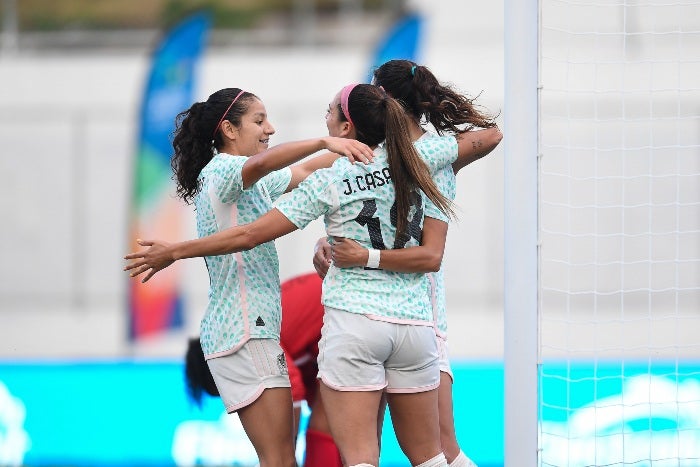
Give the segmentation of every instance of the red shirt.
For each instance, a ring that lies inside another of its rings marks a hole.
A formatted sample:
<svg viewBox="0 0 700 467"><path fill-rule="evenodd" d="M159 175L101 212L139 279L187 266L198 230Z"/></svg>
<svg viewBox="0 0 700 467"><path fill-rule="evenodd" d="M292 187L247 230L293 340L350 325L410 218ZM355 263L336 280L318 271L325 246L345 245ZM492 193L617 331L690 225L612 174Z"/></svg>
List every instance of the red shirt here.
<svg viewBox="0 0 700 467"><path fill-rule="evenodd" d="M318 345L321 335L321 328L323 324L324 307L321 302L322 286L322 280L315 272L298 276L281 283L281 296L282 318L280 343L285 352L292 389L292 395L295 402L306 400L311 404L316 388Z"/></svg>

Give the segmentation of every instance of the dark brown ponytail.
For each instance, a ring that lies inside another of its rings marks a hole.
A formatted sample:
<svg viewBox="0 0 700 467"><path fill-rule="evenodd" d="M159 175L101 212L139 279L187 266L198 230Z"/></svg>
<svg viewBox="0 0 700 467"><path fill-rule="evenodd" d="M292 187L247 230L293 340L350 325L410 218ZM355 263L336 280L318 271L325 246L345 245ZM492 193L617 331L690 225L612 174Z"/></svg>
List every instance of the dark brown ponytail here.
<svg viewBox="0 0 700 467"><path fill-rule="evenodd" d="M256 96L251 93L243 92L237 88L227 88L218 91L211 95L206 102L196 102L188 109L178 114L175 121L174 137L172 142L174 153L171 159L171 166L177 187L175 192L185 203L190 204L200 189L199 175L203 169L213 157L214 151L220 149L223 145L223 139L217 126L223 119L228 120L236 126L240 125L241 117L247 110L251 102ZM239 99L232 105L233 99L241 93Z"/></svg>
<svg viewBox="0 0 700 467"><path fill-rule="evenodd" d="M446 215L453 217L452 202L441 194L434 182L429 169L418 153L411 139L405 119L405 112L400 103L377 86L360 84L351 91L348 102L348 110L355 126L357 139L372 147L385 141L390 173L394 184L397 214L396 224L398 237L406 234L412 194L415 190L420 189Z"/></svg>
<svg viewBox="0 0 700 467"><path fill-rule="evenodd" d="M452 134L462 133L476 127L481 128L488 128L496 126L494 117L480 110L474 102L476 98L469 98L454 90L451 86L441 83L427 67L419 65L409 60L390 60L382 65L373 72L374 84L382 87L392 96L400 101L408 113L414 116L419 121L423 119L432 125L439 134L446 132Z"/></svg>

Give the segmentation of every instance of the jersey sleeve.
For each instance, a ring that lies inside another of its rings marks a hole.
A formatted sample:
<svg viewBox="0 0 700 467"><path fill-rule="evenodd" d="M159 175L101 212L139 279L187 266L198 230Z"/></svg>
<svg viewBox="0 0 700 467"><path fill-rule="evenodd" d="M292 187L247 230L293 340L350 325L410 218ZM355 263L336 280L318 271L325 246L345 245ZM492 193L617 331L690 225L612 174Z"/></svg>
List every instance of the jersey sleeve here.
<svg viewBox="0 0 700 467"><path fill-rule="evenodd" d="M334 199L333 168L316 170L286 196L278 201L275 207L296 226L300 229L304 228L312 221L330 211L334 204L333 199Z"/></svg>
<svg viewBox="0 0 700 467"><path fill-rule="evenodd" d="M257 183L263 182L265 185L273 202L279 198L283 194L284 194L292 178L291 168L287 167L282 169L272 172L264 177Z"/></svg>
<svg viewBox="0 0 700 467"><path fill-rule="evenodd" d="M433 181L444 197L450 200L454 200L456 195L456 188L455 177L452 165L447 165L433 174ZM424 216L434 218L449 223L450 220L448 216L444 213L426 196L425 199L425 205Z"/></svg>
<svg viewBox="0 0 700 467"><path fill-rule="evenodd" d="M458 156L458 144L456 138L451 135L446 136L439 136L427 138L424 140L419 140L416 144L419 153L428 167L431 173L435 173L442 168L455 162Z"/></svg>
<svg viewBox="0 0 700 467"><path fill-rule="evenodd" d="M216 187L216 195L221 202L226 203L230 203L236 200L240 195L243 190L242 169L246 159L245 157L227 157L223 159L226 163L217 168L213 176L214 180L213 186Z"/></svg>
<svg viewBox="0 0 700 467"><path fill-rule="evenodd" d="M427 197L425 197L425 201L424 216L432 218L448 223L450 222L450 218L444 213Z"/></svg>

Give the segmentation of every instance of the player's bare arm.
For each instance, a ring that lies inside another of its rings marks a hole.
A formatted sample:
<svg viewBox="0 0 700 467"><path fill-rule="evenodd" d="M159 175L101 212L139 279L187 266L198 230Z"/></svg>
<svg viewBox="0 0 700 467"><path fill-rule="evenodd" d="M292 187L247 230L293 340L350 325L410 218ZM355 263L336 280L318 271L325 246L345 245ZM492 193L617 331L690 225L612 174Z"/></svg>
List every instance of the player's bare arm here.
<svg viewBox="0 0 700 467"><path fill-rule="evenodd" d="M252 223L229 228L207 237L170 244L156 240L139 240L140 245L149 247L148 249L128 254L124 258L133 261L124 268L133 277L146 273L141 282L146 282L156 273L180 259L228 254L251 249L258 245L275 239L293 231L298 228L276 209L272 209Z"/></svg>
<svg viewBox="0 0 700 467"><path fill-rule="evenodd" d="M488 129L469 131L456 135L458 146L458 158L452 165L455 173L473 162L477 161L491 152L495 149L502 139L503 135L498 127L493 127Z"/></svg>
<svg viewBox="0 0 700 467"><path fill-rule="evenodd" d="M380 263L379 268L397 272L435 272L440 270L448 228L448 223L427 216L424 221L421 246L396 249L381 250ZM333 264L338 267L352 267L365 266L368 260L369 250L350 239L340 238L334 238L331 247Z"/></svg>

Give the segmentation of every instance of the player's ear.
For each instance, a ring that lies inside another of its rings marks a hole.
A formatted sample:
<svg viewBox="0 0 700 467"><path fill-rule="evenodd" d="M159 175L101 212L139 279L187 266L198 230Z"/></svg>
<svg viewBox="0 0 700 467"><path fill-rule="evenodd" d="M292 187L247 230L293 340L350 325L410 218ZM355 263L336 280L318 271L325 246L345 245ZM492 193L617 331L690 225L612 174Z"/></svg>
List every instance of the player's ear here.
<svg viewBox="0 0 700 467"><path fill-rule="evenodd" d="M343 122L342 121L341 127L339 132L339 136L345 138L353 138L353 140L356 136L356 133L355 128L353 124L347 121Z"/></svg>
<svg viewBox="0 0 700 467"><path fill-rule="evenodd" d="M223 120L220 126L220 130L224 136L228 139L232 140L236 140L238 135L238 128L232 124L229 120Z"/></svg>

